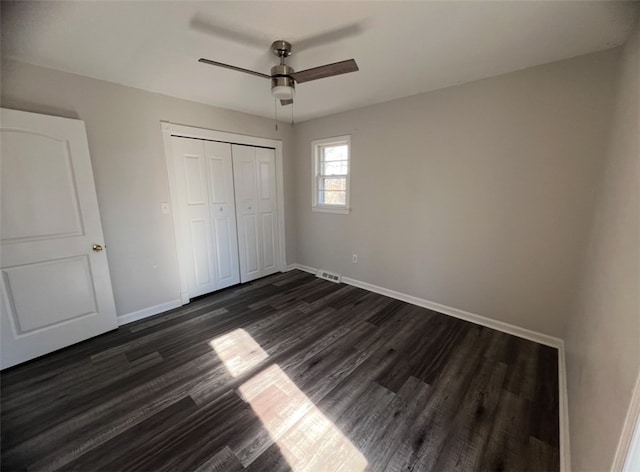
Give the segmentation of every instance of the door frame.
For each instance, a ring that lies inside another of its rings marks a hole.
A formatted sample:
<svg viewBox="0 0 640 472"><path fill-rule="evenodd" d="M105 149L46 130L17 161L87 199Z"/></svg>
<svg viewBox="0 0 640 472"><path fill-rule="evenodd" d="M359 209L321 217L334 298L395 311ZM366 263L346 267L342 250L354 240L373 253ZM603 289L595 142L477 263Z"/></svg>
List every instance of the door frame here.
<svg viewBox="0 0 640 472"><path fill-rule="evenodd" d="M613 464L610 470L618 472L628 472L637 471L640 464L640 372L638 372L630 403L628 407L627 413L621 434L619 439Z"/></svg>
<svg viewBox="0 0 640 472"><path fill-rule="evenodd" d="M275 150L277 207L278 205L277 218L280 252L278 266L280 271L286 270L286 252L284 206L284 195L283 145L282 140L258 137L167 122L161 121L165 159L168 173L172 224L176 245L176 250L180 283L180 297L182 305L189 303L189 298L186 273L184 261L186 252L186 243L182 237L182 232L178 231L179 223L182 219L182 209L178 203L177 192L177 176L175 170L171 137L193 138L235 144L271 148Z"/></svg>

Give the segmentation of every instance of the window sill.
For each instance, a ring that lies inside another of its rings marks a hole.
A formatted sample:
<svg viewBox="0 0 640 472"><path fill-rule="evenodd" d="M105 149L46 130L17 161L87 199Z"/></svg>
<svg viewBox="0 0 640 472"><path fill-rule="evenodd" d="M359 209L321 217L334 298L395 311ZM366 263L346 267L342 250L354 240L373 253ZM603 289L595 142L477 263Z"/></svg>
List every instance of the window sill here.
<svg viewBox="0 0 640 472"><path fill-rule="evenodd" d="M312 206L312 211L317 212L321 212L337 214L349 214L350 212L350 208L344 208L338 207L338 208L323 206Z"/></svg>

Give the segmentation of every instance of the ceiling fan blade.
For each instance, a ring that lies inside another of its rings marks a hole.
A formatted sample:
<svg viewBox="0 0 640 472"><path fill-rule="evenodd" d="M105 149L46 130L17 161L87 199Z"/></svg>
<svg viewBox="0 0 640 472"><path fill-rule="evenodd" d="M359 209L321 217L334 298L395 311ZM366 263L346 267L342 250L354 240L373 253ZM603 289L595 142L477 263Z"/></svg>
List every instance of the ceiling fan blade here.
<svg viewBox="0 0 640 472"><path fill-rule="evenodd" d="M364 30L365 21L360 22L347 25L309 37L302 39L295 39L292 41L295 46L295 52L298 52L327 44L333 42L339 41L354 36L361 34Z"/></svg>
<svg viewBox="0 0 640 472"><path fill-rule="evenodd" d="M292 99L285 99L287 100L281 99L280 102L282 106L284 106L292 104L295 101Z"/></svg>
<svg viewBox="0 0 640 472"><path fill-rule="evenodd" d="M354 59L351 59L343 61L316 67L291 74L293 78L297 83L301 83L348 73L358 71L359 69Z"/></svg>
<svg viewBox="0 0 640 472"><path fill-rule="evenodd" d="M246 26L239 27L237 26L226 25L219 20L199 14L193 17L190 21L190 27L199 32L212 35L248 46L263 49L269 44L270 38L261 34L247 30Z"/></svg>
<svg viewBox="0 0 640 472"><path fill-rule="evenodd" d="M206 59L200 57L199 62L207 64L221 67L237 71L246 73L264 78L271 79L271 76L258 72L223 63Z"/></svg>

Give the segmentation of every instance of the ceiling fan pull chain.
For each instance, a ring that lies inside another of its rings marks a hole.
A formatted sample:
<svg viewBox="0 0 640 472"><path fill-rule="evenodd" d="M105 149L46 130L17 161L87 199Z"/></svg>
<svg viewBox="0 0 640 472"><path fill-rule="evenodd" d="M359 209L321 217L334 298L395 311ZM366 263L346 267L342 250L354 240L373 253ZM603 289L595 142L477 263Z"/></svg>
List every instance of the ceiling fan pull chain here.
<svg viewBox="0 0 640 472"><path fill-rule="evenodd" d="M278 131L277 111L277 99L274 99L274 103L275 117L275 130Z"/></svg>

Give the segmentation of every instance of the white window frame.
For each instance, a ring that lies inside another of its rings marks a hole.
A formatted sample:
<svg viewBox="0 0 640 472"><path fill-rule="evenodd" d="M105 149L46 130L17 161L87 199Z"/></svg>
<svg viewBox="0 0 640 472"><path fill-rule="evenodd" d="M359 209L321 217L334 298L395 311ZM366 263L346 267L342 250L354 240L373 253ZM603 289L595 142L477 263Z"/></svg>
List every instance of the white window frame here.
<svg viewBox="0 0 640 472"><path fill-rule="evenodd" d="M321 139L311 141L312 167L312 211L342 214L348 214L350 211L350 187L351 165L351 135L340 136ZM345 201L345 205L325 204L318 203L318 186L321 150L324 147L339 145L343 145L347 144L347 169L346 180Z"/></svg>

